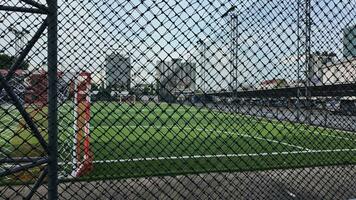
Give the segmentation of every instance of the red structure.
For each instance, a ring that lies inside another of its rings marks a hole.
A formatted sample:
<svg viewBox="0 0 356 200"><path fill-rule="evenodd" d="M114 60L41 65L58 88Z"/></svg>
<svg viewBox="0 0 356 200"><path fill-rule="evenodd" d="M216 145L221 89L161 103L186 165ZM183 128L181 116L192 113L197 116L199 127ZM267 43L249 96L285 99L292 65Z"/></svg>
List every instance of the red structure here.
<svg viewBox="0 0 356 200"><path fill-rule="evenodd" d="M42 107L46 105L48 101L48 94L47 90L48 86L48 79L47 72L43 71L38 72L40 73L33 73L28 76L28 80L27 81L28 83L25 96L25 103L30 104L35 104Z"/></svg>
<svg viewBox="0 0 356 200"><path fill-rule="evenodd" d="M15 77L18 76L23 76L24 74L24 70L16 70L15 73ZM0 69L0 71L1 75L5 77L6 76L7 76L9 70L5 69Z"/></svg>
<svg viewBox="0 0 356 200"><path fill-rule="evenodd" d="M92 171L93 167L93 154L90 147L90 101L91 79L91 74L87 72L82 72L75 78L74 85L75 92L74 97L74 101L76 106L74 111L75 115L74 129L75 131L75 148L76 156L73 158L74 168L72 175L76 177L82 176Z"/></svg>
<svg viewBox="0 0 356 200"><path fill-rule="evenodd" d="M35 72L30 73L27 77L27 81L26 79L27 84L25 96L25 103L31 105L36 105L40 107L43 107L47 105L48 101L48 74L46 71L42 70L41 71ZM58 79L62 79L63 73L59 72L57 76L58 76Z"/></svg>

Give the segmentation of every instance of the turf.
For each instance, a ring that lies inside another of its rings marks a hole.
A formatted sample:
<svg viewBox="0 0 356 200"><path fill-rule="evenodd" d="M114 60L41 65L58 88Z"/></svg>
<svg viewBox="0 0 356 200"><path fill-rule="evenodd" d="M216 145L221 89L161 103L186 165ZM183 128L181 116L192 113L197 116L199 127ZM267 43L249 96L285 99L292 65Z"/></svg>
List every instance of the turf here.
<svg viewBox="0 0 356 200"><path fill-rule="evenodd" d="M208 172L223 172L285 168L292 168L309 166L340 165L356 163L356 134L348 132L295 123L274 121L243 115L184 105L152 104L145 105L137 103L133 105L110 102L95 102L91 108L91 147L94 154L94 170L80 179L103 179L195 173ZM70 106L63 106L59 111L60 121L60 150L62 168L68 167L65 162L71 162L71 140L70 136L73 132L71 121L73 121L73 111ZM22 149L24 139L16 139L11 146L17 149ZM29 143L36 146L36 142L32 138ZM21 138L30 137L23 133ZM20 154L27 151L23 150L16 153ZM5 146L4 142L0 146Z"/></svg>
<svg viewBox="0 0 356 200"><path fill-rule="evenodd" d="M137 104L133 106L102 102L94 105L91 124L92 144L95 160L94 171L87 176L91 178L134 177L139 176L168 175L178 174L223 171L262 170L266 169L343 164L355 163L355 151L351 150L356 147L356 137L351 133L341 131L285 122L270 121L253 117L188 106L163 104L157 105L153 104L147 105Z"/></svg>

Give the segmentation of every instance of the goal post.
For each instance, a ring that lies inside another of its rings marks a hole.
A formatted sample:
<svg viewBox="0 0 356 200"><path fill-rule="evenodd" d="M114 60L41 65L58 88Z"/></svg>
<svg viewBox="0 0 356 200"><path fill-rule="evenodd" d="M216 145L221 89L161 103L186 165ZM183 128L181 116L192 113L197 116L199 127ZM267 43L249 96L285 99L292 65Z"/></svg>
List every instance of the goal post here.
<svg viewBox="0 0 356 200"><path fill-rule="evenodd" d="M91 93L91 73L83 71L81 72L65 72L62 79L63 84L67 88L64 96L66 96L65 100L60 101L58 108L59 132L58 142L59 144L59 174L61 178L70 178L82 176L90 172L93 168L93 155L90 143L90 125L91 111L90 113L91 101L90 97Z"/></svg>
<svg viewBox="0 0 356 200"><path fill-rule="evenodd" d="M61 71L57 73L58 83L57 91L58 111L58 119L59 123L58 130L58 136L59 176L66 178L82 176L90 172L93 168L93 155L90 143L90 107L91 102L90 98L91 88L91 72L85 72ZM48 138L48 125L47 121L48 101L48 73L44 70L36 70L31 71L17 70L14 75L9 84L41 134L46 141ZM36 138L32 134L26 122L14 106L12 100L3 89L0 92L0 106L2 111L9 110L9 112L1 112L1 116L3 120L0 129L5 130L8 141L0 141L3 148L6 153L14 157L36 157L45 155L45 151L41 146ZM0 70L0 72L3 76L7 76L8 70ZM36 173L34 169L29 172L29 177ZM24 142L26 138L28 141Z"/></svg>
<svg viewBox="0 0 356 200"><path fill-rule="evenodd" d="M73 168L71 175L77 177L84 175L91 171L93 168L93 154L91 150L90 143L90 106L91 102L90 100L91 80L91 74L88 72L80 72L76 78L74 78L74 117L73 130L74 130L72 158Z"/></svg>

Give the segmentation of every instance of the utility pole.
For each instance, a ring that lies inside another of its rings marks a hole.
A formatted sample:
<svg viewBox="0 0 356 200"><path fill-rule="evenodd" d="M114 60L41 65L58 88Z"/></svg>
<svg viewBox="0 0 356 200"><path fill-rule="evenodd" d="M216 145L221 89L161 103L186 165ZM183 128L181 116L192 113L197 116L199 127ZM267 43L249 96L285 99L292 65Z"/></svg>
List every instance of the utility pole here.
<svg viewBox="0 0 356 200"><path fill-rule="evenodd" d="M238 80L237 82L238 74L237 66L238 64L238 16L236 13L232 13L235 11L236 7L235 5L228 9L222 16L222 18L229 17L230 17L229 22L231 29L230 36L231 34L231 54L232 58L231 62L232 66L231 75L232 73L232 78L231 82L232 90L237 90L238 86Z"/></svg>
<svg viewBox="0 0 356 200"><path fill-rule="evenodd" d="M306 111L307 109L306 117L307 123L311 124L311 110L312 112L311 103L310 92L308 91L308 87L311 86L311 78L309 74L312 70L311 55L311 14L310 12L311 8L311 4L310 0L305 0L305 20L304 18L305 24L305 63L306 67L305 82L305 86L306 106Z"/></svg>
<svg viewBox="0 0 356 200"><path fill-rule="evenodd" d="M200 88L202 89L203 93L208 91L204 91L209 88L207 88L204 86L206 85L205 83L207 75L206 76L207 70L206 72L207 59L206 57L207 47L206 43L201 39L197 42L201 45L200 52L202 60L201 63L200 75L201 79Z"/></svg>
<svg viewBox="0 0 356 200"><path fill-rule="evenodd" d="M237 97L238 81L238 36L239 38L238 29L238 14L234 12L238 6L234 5L232 7L225 12L222 16L222 18L229 17L228 22L231 28L230 34L231 36L231 63L232 67L231 72L231 78L232 78L231 82L232 92L236 95L233 95L233 96L237 102L238 96ZM238 113L239 106L235 105L234 104L233 109L235 113Z"/></svg>
<svg viewBox="0 0 356 200"><path fill-rule="evenodd" d="M300 116L301 113L300 108L300 85L300 57L301 59L300 52L300 39L301 41L300 34L300 0L298 0L297 5L297 42L297 83L296 87L298 88L297 91L296 110L297 108L296 114L297 122L299 122L301 121Z"/></svg>

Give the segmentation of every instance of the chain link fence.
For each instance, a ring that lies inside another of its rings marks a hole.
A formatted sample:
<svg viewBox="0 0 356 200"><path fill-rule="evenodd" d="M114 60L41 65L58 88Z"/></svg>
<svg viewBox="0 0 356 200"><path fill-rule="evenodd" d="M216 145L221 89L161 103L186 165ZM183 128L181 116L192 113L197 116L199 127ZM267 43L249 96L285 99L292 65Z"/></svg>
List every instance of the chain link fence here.
<svg viewBox="0 0 356 200"><path fill-rule="evenodd" d="M232 1L218 0L121 1L88 0L76 1L15 0L0 2L0 199L238 199L356 199L356 98L356 1L309 0L285 1L270 0Z"/></svg>

